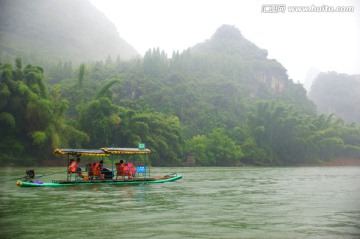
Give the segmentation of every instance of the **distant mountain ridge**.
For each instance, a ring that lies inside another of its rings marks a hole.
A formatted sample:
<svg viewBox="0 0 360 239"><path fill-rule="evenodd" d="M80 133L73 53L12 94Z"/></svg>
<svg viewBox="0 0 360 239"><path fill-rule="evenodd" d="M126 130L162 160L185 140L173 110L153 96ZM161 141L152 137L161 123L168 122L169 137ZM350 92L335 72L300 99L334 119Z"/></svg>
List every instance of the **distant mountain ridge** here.
<svg viewBox="0 0 360 239"><path fill-rule="evenodd" d="M114 25L109 19L87 0L38 0L34 1L22 0L0 0L0 61L6 61L10 58L20 56L26 61L58 61L72 61L76 63L91 60L105 60L109 55L115 60L119 55L122 60L130 59L139 55L133 47L120 37Z"/></svg>
<svg viewBox="0 0 360 239"><path fill-rule="evenodd" d="M350 75L342 73L332 72L323 73L325 72L319 74L314 80L309 93L309 97L317 106L319 113L334 114L338 117L343 118L346 123L352 123L354 122L358 124L360 123L360 75Z"/></svg>

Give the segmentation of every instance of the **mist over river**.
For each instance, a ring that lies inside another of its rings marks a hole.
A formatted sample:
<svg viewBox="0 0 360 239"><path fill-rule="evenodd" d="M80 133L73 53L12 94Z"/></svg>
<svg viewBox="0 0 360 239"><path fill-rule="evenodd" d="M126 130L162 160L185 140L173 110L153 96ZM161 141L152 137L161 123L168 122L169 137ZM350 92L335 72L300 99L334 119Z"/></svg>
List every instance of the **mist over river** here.
<svg viewBox="0 0 360 239"><path fill-rule="evenodd" d="M122 186L110 185L90 185L49 188L22 188L17 186L15 178L25 175L25 168L0 168L1 187L0 202L0 216L1 238L25 238L30 239L49 238L113 238L277 238L360 238L360 167L313 167L269 168L243 167L237 168L195 167L193 168L151 168L152 175L163 175L174 172L184 176L181 180L170 183ZM38 175L44 175L38 180L49 181L65 177L64 168L33 168Z"/></svg>

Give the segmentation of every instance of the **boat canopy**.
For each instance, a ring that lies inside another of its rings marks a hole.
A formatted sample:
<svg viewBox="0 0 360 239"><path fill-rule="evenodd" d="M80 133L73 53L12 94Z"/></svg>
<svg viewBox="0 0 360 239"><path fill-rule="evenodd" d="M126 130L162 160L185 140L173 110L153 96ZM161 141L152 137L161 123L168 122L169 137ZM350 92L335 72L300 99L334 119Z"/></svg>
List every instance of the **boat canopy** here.
<svg viewBox="0 0 360 239"><path fill-rule="evenodd" d="M57 149L52 153L55 155L69 155L94 156L109 156L110 154L100 149Z"/></svg>
<svg viewBox="0 0 360 239"><path fill-rule="evenodd" d="M118 155L119 154L149 154L152 152L148 149L142 148L102 148L100 149L107 153L112 154Z"/></svg>
<svg viewBox="0 0 360 239"><path fill-rule="evenodd" d="M69 155L90 156L108 156L112 155L129 154L149 154L152 152L148 149L142 148L119 148L103 147L105 148L97 149L57 149L52 153L55 155Z"/></svg>

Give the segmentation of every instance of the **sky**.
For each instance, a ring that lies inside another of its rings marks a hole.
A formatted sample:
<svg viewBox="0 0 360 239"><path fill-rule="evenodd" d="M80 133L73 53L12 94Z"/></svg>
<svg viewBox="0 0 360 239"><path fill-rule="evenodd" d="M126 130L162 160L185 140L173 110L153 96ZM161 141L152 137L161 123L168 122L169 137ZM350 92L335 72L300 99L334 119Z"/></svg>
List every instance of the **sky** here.
<svg viewBox="0 0 360 239"><path fill-rule="evenodd" d="M131 45L143 56L147 50L159 47L171 57L173 51L182 51L199 43L211 38L212 34L223 24L228 24L234 26L240 30L243 36L261 48L269 51L268 59L277 59L288 71L289 78L296 82L301 82L307 89L309 83L304 81L309 70L314 68L322 72L333 71L350 74L360 74L360 0L295 0L291 1L281 0L154 0L90 0L92 4L105 14L115 24L120 36ZM323 12L332 7L340 6L353 6L354 12ZM290 12L291 6L310 7L316 11L314 7L322 7L316 12ZM273 13L281 10L282 12Z"/></svg>

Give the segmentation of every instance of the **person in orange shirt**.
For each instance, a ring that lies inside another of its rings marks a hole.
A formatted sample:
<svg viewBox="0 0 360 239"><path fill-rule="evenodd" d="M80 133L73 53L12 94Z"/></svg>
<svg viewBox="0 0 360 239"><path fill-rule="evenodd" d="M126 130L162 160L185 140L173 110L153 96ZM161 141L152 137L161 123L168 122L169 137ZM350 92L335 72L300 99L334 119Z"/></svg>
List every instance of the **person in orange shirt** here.
<svg viewBox="0 0 360 239"><path fill-rule="evenodd" d="M118 163L116 163L117 174L116 175L116 181L118 178L118 176L121 176L122 179L125 179L124 170L125 165L124 164L123 160L119 160L121 161Z"/></svg>
<svg viewBox="0 0 360 239"><path fill-rule="evenodd" d="M136 168L134 166L131 162L127 162L128 170L128 179L130 179L134 177L136 172Z"/></svg>
<svg viewBox="0 0 360 239"><path fill-rule="evenodd" d="M78 166L80 162L80 157L76 157L78 158L76 160L72 159L70 162L69 168L68 169L68 173L76 173L79 175L77 176L82 176L82 171L80 167L78 167Z"/></svg>
<svg viewBox="0 0 360 239"><path fill-rule="evenodd" d="M123 173L124 177L123 177L125 180L125 176L128 176L129 170L128 164L129 163L125 162L123 168Z"/></svg>
<svg viewBox="0 0 360 239"><path fill-rule="evenodd" d="M93 170L93 176L98 177L101 179L103 179L102 174L103 160L100 161L94 164L93 165L92 172Z"/></svg>
<svg viewBox="0 0 360 239"><path fill-rule="evenodd" d="M127 179L131 179L135 176L136 170L134 166L131 162L126 162L124 168L123 166L124 176L126 176L129 178Z"/></svg>

